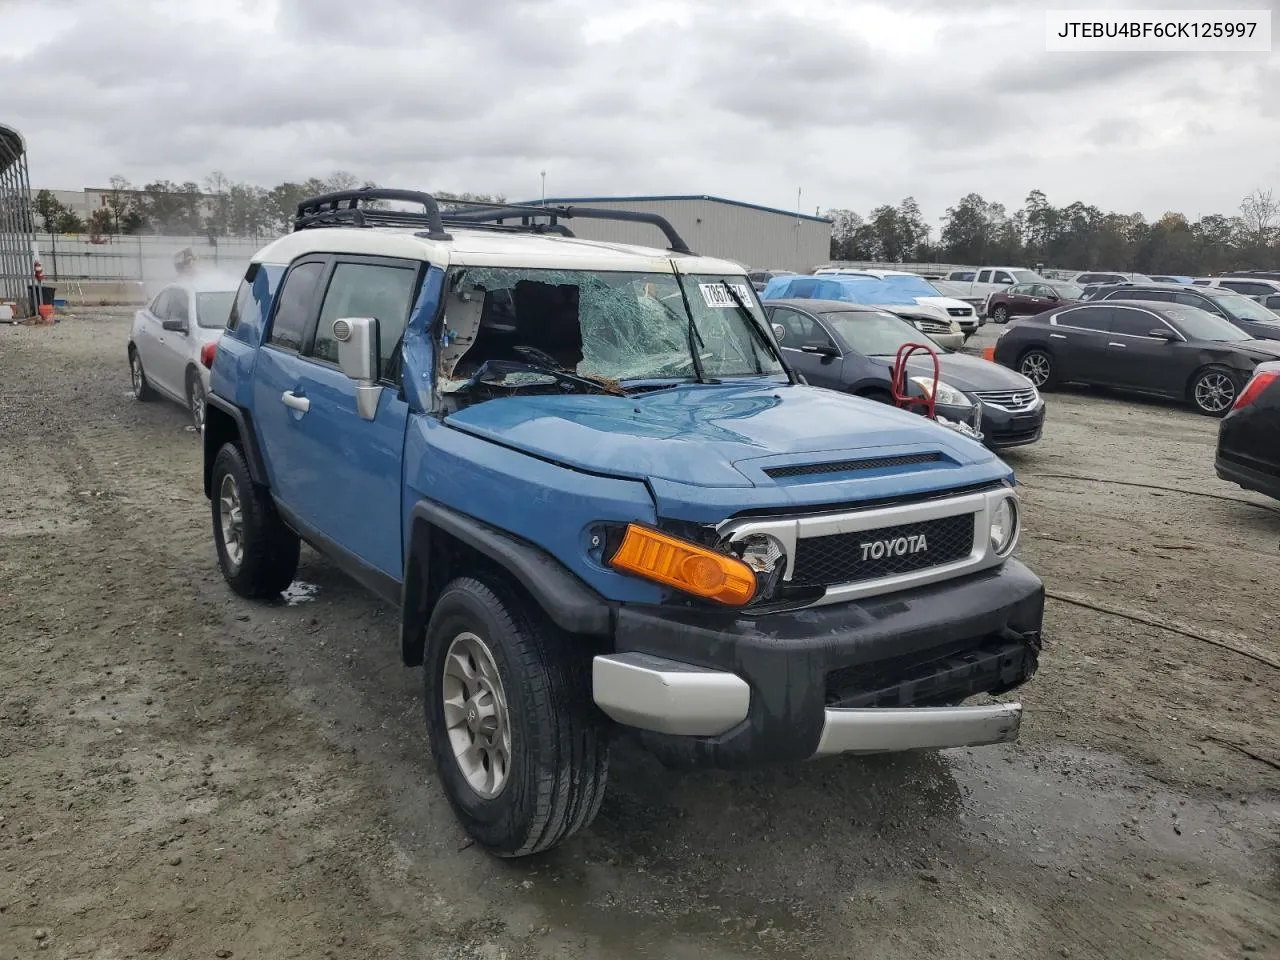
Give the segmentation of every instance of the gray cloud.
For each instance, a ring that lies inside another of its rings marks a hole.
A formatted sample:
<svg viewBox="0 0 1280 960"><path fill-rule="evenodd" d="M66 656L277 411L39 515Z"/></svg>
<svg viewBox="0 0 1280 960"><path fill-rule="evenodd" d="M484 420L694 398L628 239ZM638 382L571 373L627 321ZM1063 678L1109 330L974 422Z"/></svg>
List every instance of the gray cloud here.
<svg viewBox="0 0 1280 960"><path fill-rule="evenodd" d="M137 181L201 179L210 169L269 185L346 168L363 178L400 185L534 195L543 168L552 193L716 193L789 208L803 187L803 205L862 209L914 194L932 219L970 190L1014 207L1036 186L1058 204L1077 199L1117 209L1233 210L1243 192L1280 175L1273 145L1280 123L1280 73L1271 55L1065 54L1044 52L1042 6L1013 0L982 0L959 9L947 0L871 0L834 6L810 0L619 0L606 6L585 0L242 0L10 0L0 4L0 36L29 35L33 21L49 32L48 45L0 53L0 120L22 128L31 146L33 179L40 185L72 188L99 184L117 172ZM1163 0L1162 6L1197 8L1197 2Z"/></svg>

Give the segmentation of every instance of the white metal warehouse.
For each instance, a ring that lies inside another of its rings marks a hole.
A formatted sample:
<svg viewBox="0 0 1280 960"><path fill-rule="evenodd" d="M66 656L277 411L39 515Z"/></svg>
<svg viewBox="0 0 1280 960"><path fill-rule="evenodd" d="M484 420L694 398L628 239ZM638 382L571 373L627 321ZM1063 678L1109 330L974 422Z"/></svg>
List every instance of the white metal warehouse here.
<svg viewBox="0 0 1280 960"><path fill-rule="evenodd" d="M546 205L583 205L652 212L667 218L696 253L729 259L755 269L786 269L804 273L830 259L831 221L821 217L704 195L682 196L596 197L568 197L546 198ZM632 243L653 246L665 245L661 234L650 224L576 219L565 223L576 235L585 239ZM534 205L541 201L522 201Z"/></svg>

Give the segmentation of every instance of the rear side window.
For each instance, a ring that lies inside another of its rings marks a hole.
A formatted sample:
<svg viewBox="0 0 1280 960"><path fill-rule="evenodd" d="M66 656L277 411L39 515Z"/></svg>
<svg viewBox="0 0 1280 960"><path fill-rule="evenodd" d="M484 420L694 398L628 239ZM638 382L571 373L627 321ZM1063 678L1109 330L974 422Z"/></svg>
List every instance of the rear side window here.
<svg viewBox="0 0 1280 960"><path fill-rule="evenodd" d="M1256 282L1242 281L1221 281L1219 285L1239 293L1251 296L1263 296L1274 292L1274 288L1268 285Z"/></svg>
<svg viewBox="0 0 1280 960"><path fill-rule="evenodd" d="M227 330L234 331L239 325L241 317L248 314L252 297L252 288L249 279L244 279L240 284L227 320Z"/></svg>
<svg viewBox="0 0 1280 960"><path fill-rule="evenodd" d="M314 295L324 270L324 264L317 262L308 262L299 265L290 270L284 281L272 326L269 343L295 352L300 350L310 310L314 300Z"/></svg>
<svg viewBox="0 0 1280 960"><path fill-rule="evenodd" d="M1128 291L1128 296L1125 296L1126 291L1122 289L1114 296L1110 299L1128 299L1161 302L1173 302L1175 293L1168 291L1150 290Z"/></svg>
<svg viewBox="0 0 1280 960"><path fill-rule="evenodd" d="M991 281L991 270L983 270L978 273L977 282L986 283Z"/></svg>
<svg viewBox="0 0 1280 960"><path fill-rule="evenodd" d="M1222 310L1208 298L1193 294L1179 292L1174 295L1174 302L1199 308L1219 316L1223 316Z"/></svg>
<svg viewBox="0 0 1280 960"><path fill-rule="evenodd" d="M1096 331L1106 331L1110 329L1113 307L1089 306L1062 312L1056 315L1056 325L1073 327Z"/></svg>
<svg viewBox="0 0 1280 960"><path fill-rule="evenodd" d="M380 363L379 368L380 376L386 375L392 357L404 331L418 273L415 267L398 267L380 264L337 263L321 309L312 354L315 358L338 363L337 342L332 339L332 321L341 318L372 317L378 319Z"/></svg>

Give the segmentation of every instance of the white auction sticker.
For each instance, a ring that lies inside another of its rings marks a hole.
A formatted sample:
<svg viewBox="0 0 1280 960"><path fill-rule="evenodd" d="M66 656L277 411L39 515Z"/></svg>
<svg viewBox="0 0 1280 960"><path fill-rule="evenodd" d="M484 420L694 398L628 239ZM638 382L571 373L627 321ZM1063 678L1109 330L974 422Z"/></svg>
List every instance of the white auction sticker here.
<svg viewBox="0 0 1280 960"><path fill-rule="evenodd" d="M700 288L705 304L711 308L733 308L737 305L723 282L700 284ZM750 307L752 301L749 288L741 284L730 284L744 306Z"/></svg>
<svg viewBox="0 0 1280 960"><path fill-rule="evenodd" d="M1222 52L1271 52L1271 9L1219 10L1114 10L1050 10L1045 13L1046 50L1051 52L1158 51Z"/></svg>

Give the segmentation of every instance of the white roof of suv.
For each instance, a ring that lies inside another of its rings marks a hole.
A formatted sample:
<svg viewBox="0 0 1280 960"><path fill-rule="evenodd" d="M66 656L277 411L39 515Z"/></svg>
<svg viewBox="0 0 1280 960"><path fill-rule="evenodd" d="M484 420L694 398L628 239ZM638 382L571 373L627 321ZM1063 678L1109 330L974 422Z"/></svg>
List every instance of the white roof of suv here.
<svg viewBox="0 0 1280 960"><path fill-rule="evenodd" d="M311 227L288 234L263 248L253 258L254 262L284 265L307 253L351 253L423 260L444 268L455 265L633 272L671 272L671 261L677 262L679 272L746 276L745 268L728 260L677 253L666 250L635 245L594 241L551 234L486 232L449 225L451 240L431 240L411 228Z"/></svg>

